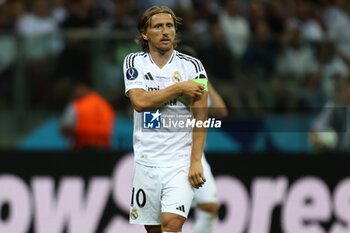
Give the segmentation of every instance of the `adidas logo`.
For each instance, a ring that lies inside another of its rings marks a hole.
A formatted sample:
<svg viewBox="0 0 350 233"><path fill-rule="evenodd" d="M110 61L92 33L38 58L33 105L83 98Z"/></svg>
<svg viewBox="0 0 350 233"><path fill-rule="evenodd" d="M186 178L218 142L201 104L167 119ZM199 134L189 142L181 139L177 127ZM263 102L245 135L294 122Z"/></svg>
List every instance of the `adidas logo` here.
<svg viewBox="0 0 350 233"><path fill-rule="evenodd" d="M154 80L154 79L150 72L149 72L145 75L144 76L146 80L153 80Z"/></svg>
<svg viewBox="0 0 350 233"><path fill-rule="evenodd" d="M185 210L184 205L182 205L176 208L176 209L181 211L184 212L185 212Z"/></svg>

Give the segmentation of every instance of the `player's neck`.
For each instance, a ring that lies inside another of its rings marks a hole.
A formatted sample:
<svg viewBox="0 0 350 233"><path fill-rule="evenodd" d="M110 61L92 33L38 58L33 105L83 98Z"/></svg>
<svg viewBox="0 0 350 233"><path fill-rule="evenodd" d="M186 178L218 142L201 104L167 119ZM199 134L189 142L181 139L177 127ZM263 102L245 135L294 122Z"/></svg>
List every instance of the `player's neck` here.
<svg viewBox="0 0 350 233"><path fill-rule="evenodd" d="M150 49L150 54L152 58L152 59L155 63L160 69L164 67L167 63L173 53L174 49L173 48L169 50L164 52L156 49Z"/></svg>

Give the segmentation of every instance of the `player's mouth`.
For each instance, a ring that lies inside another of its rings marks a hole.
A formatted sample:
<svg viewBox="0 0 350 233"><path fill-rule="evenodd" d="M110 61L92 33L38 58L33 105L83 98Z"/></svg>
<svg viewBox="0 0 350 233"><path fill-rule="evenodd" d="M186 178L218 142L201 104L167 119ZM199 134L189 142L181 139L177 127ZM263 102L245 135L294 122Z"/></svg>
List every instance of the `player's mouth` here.
<svg viewBox="0 0 350 233"><path fill-rule="evenodd" d="M170 43L171 40L168 38L163 38L162 40L161 38L161 43L165 44Z"/></svg>

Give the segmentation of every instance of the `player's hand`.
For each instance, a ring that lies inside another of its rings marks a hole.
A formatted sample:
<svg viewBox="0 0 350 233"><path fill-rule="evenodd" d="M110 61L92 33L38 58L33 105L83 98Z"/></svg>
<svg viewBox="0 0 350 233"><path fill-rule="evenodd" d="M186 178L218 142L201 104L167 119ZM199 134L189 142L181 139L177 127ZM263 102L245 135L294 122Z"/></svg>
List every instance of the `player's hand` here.
<svg viewBox="0 0 350 233"><path fill-rule="evenodd" d="M204 88L204 84L199 83L191 81L187 81L179 83L180 84L182 89L182 93L192 98L197 98L203 94Z"/></svg>
<svg viewBox="0 0 350 233"><path fill-rule="evenodd" d="M203 186L206 181L206 180L203 173L203 167L201 162L192 162L190 167L189 174L189 180L192 186L197 189Z"/></svg>

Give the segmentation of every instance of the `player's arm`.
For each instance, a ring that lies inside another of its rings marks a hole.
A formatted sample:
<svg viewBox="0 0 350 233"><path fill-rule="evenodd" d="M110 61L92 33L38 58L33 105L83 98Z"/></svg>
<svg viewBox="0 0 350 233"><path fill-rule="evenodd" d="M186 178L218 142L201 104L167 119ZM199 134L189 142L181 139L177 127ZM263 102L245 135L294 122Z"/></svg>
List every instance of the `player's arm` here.
<svg viewBox="0 0 350 233"><path fill-rule="evenodd" d="M140 88L132 89L128 91L128 95L135 110L141 112L153 108L157 107L173 99L179 95L184 94L194 99L195 99L203 95L204 85L191 81L187 81L183 82L177 83L166 88L161 90L155 91L146 91Z"/></svg>
<svg viewBox="0 0 350 233"><path fill-rule="evenodd" d="M130 99L133 106L136 111L140 112L157 107L177 97L178 95L183 94L190 96L191 98L195 98L202 94L203 85L189 81L177 83L164 89L155 91L146 91L146 84L142 74L143 66L139 61L139 57L135 54L131 53L124 60L123 68L124 74L125 86L126 92Z"/></svg>
<svg viewBox="0 0 350 233"><path fill-rule="evenodd" d="M211 103L208 110L208 114L211 116L219 118L223 118L227 117L228 113L228 111L225 103L222 98L217 92L211 83L211 82L208 81L208 90L211 101Z"/></svg>
<svg viewBox="0 0 350 233"><path fill-rule="evenodd" d="M189 174L189 180L192 186L196 188L201 187L206 180L203 173L203 167L201 162L201 158L203 153L206 137L206 128L202 127L203 128L197 128L196 125L193 131L193 137L191 157L191 164ZM193 101L192 110L194 117L197 121L199 120L204 121L208 119L208 104L207 106L208 92L203 90L203 94Z"/></svg>

